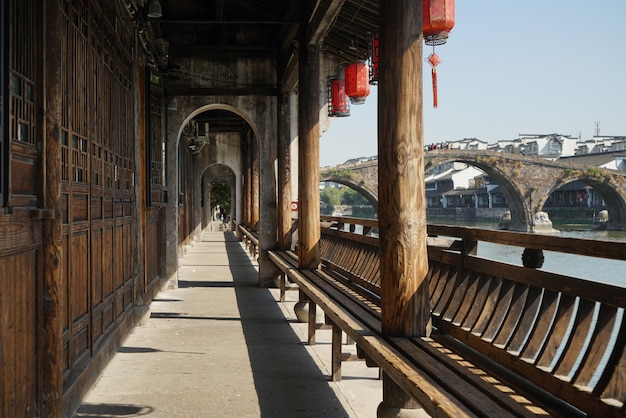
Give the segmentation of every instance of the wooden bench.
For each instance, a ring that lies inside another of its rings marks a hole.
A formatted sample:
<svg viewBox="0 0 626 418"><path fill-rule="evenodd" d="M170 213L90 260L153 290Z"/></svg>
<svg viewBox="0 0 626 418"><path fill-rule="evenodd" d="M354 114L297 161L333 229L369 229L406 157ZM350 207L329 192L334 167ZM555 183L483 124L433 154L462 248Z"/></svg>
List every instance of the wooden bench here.
<svg viewBox="0 0 626 418"><path fill-rule="evenodd" d="M407 393L414 397L431 415L452 416L624 416L624 398L626 325L622 315L626 302L625 289L478 258L472 254L480 235L466 228L429 228L432 233L451 233L462 240L433 239L429 248L431 302L434 330L430 338L398 338L383 335L380 327L378 253L376 238L324 229L320 246L323 261L322 270L298 270L296 256L285 252L270 252L270 259L299 286L311 301L310 315L314 318L316 304L322 308L333 326L333 380L340 379L342 330L354 341L365 358L379 366ZM519 233L517 245L532 249L545 248L556 240ZM594 244L593 255L617 258L626 245ZM511 243L512 233L491 231L490 238ZM309 321L309 340L314 342L315 319Z"/></svg>

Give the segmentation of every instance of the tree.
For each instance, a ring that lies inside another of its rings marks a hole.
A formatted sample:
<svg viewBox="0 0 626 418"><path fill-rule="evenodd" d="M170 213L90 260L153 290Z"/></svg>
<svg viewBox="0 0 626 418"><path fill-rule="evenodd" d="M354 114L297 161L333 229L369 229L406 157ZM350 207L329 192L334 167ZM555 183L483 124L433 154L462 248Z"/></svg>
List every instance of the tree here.
<svg viewBox="0 0 626 418"><path fill-rule="evenodd" d="M214 208L219 205L223 210L226 215L230 214L231 206L231 190L229 185L225 183L214 183L211 190L211 207Z"/></svg>
<svg viewBox="0 0 626 418"><path fill-rule="evenodd" d="M368 205L369 203L365 197L354 189L346 188L343 194L342 204L355 206L362 205Z"/></svg>
<svg viewBox="0 0 626 418"><path fill-rule="evenodd" d="M333 187L325 187L320 193L320 200L325 203L334 206L340 205L343 192L337 188Z"/></svg>

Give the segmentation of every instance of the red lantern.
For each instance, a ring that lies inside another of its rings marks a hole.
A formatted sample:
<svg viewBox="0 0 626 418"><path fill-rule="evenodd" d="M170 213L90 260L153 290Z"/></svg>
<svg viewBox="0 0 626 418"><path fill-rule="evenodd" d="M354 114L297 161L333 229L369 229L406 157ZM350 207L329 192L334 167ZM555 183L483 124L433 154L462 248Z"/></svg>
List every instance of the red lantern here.
<svg viewBox="0 0 626 418"><path fill-rule="evenodd" d="M433 107L437 108L438 104L437 77L436 67L441 61L434 51L434 46L445 44L447 40L449 31L454 27L454 0L423 0L423 14L422 18L424 39L426 44L433 46L433 52L426 60L431 66L431 72L433 91Z"/></svg>
<svg viewBox="0 0 626 418"><path fill-rule="evenodd" d="M378 82L379 56L379 35L378 31L376 31L371 33L370 46L370 78L369 83L372 85L376 85Z"/></svg>
<svg viewBox="0 0 626 418"><path fill-rule="evenodd" d="M423 0L423 14L422 18L423 26L423 32L425 43L432 46L445 44L447 40L449 31L454 27L454 0Z"/></svg>
<svg viewBox="0 0 626 418"><path fill-rule="evenodd" d="M344 79L339 77L330 77L328 80L328 116L336 116L341 117L350 116L350 108L348 99L345 93L344 84Z"/></svg>
<svg viewBox="0 0 626 418"><path fill-rule="evenodd" d="M344 71L345 89L346 94L350 99L352 104L363 104L370 92L369 77L369 69L367 63L363 61L357 61L359 62L354 62L346 66Z"/></svg>

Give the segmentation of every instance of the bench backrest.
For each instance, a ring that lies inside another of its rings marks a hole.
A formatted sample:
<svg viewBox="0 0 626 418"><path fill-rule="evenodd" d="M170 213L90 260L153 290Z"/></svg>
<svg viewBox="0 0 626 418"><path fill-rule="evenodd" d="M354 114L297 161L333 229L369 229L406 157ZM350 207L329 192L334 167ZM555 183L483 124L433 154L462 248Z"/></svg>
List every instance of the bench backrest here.
<svg viewBox="0 0 626 418"><path fill-rule="evenodd" d="M516 234L491 231L485 233L469 228L429 226L429 232L457 238L456 244L442 247L429 246L429 266L430 296L435 332L450 336L558 398L593 416L623 416L626 406L626 321L624 310L626 304L626 288L605 284L481 258L471 254L478 240L518 245L523 248L550 249L618 259L626 254L626 243L606 243L591 241L585 245L584 240L561 239L527 234ZM376 302L380 295L380 280L377 238L369 236L361 236L331 229L323 229L320 249L324 268L344 278L352 288Z"/></svg>

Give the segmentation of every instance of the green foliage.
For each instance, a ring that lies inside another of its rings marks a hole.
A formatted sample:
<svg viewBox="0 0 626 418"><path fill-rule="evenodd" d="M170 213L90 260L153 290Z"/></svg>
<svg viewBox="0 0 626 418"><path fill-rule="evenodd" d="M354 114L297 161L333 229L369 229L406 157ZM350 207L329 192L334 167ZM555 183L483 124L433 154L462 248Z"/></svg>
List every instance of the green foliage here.
<svg viewBox="0 0 626 418"><path fill-rule="evenodd" d="M325 187L320 193L320 200L325 203L329 205L336 206L341 204L342 197L344 192L340 189L333 187Z"/></svg>
<svg viewBox="0 0 626 418"><path fill-rule="evenodd" d="M590 177L600 177L601 173L599 169L595 167L590 167L586 169L585 174Z"/></svg>
<svg viewBox="0 0 626 418"><path fill-rule="evenodd" d="M353 172L351 169L347 169L343 168L345 169L330 169L326 171L323 173L325 177L349 178L353 178Z"/></svg>
<svg viewBox="0 0 626 418"><path fill-rule="evenodd" d="M354 205L352 206L361 205L368 205L369 203L365 197L354 189L345 188L342 198L342 204L347 205Z"/></svg>
<svg viewBox="0 0 626 418"><path fill-rule="evenodd" d="M348 205L356 206L361 205L369 205L369 203L365 197L357 191L348 187L326 187L320 191L320 201L329 206Z"/></svg>
<svg viewBox="0 0 626 418"><path fill-rule="evenodd" d="M213 208L218 205L224 208L224 212L229 215L231 208L231 190L229 185L225 183L215 183L212 188L211 193L211 207Z"/></svg>
<svg viewBox="0 0 626 418"><path fill-rule="evenodd" d="M572 168L566 168L563 173L564 173L564 176L567 177L572 176L572 175L574 171Z"/></svg>

